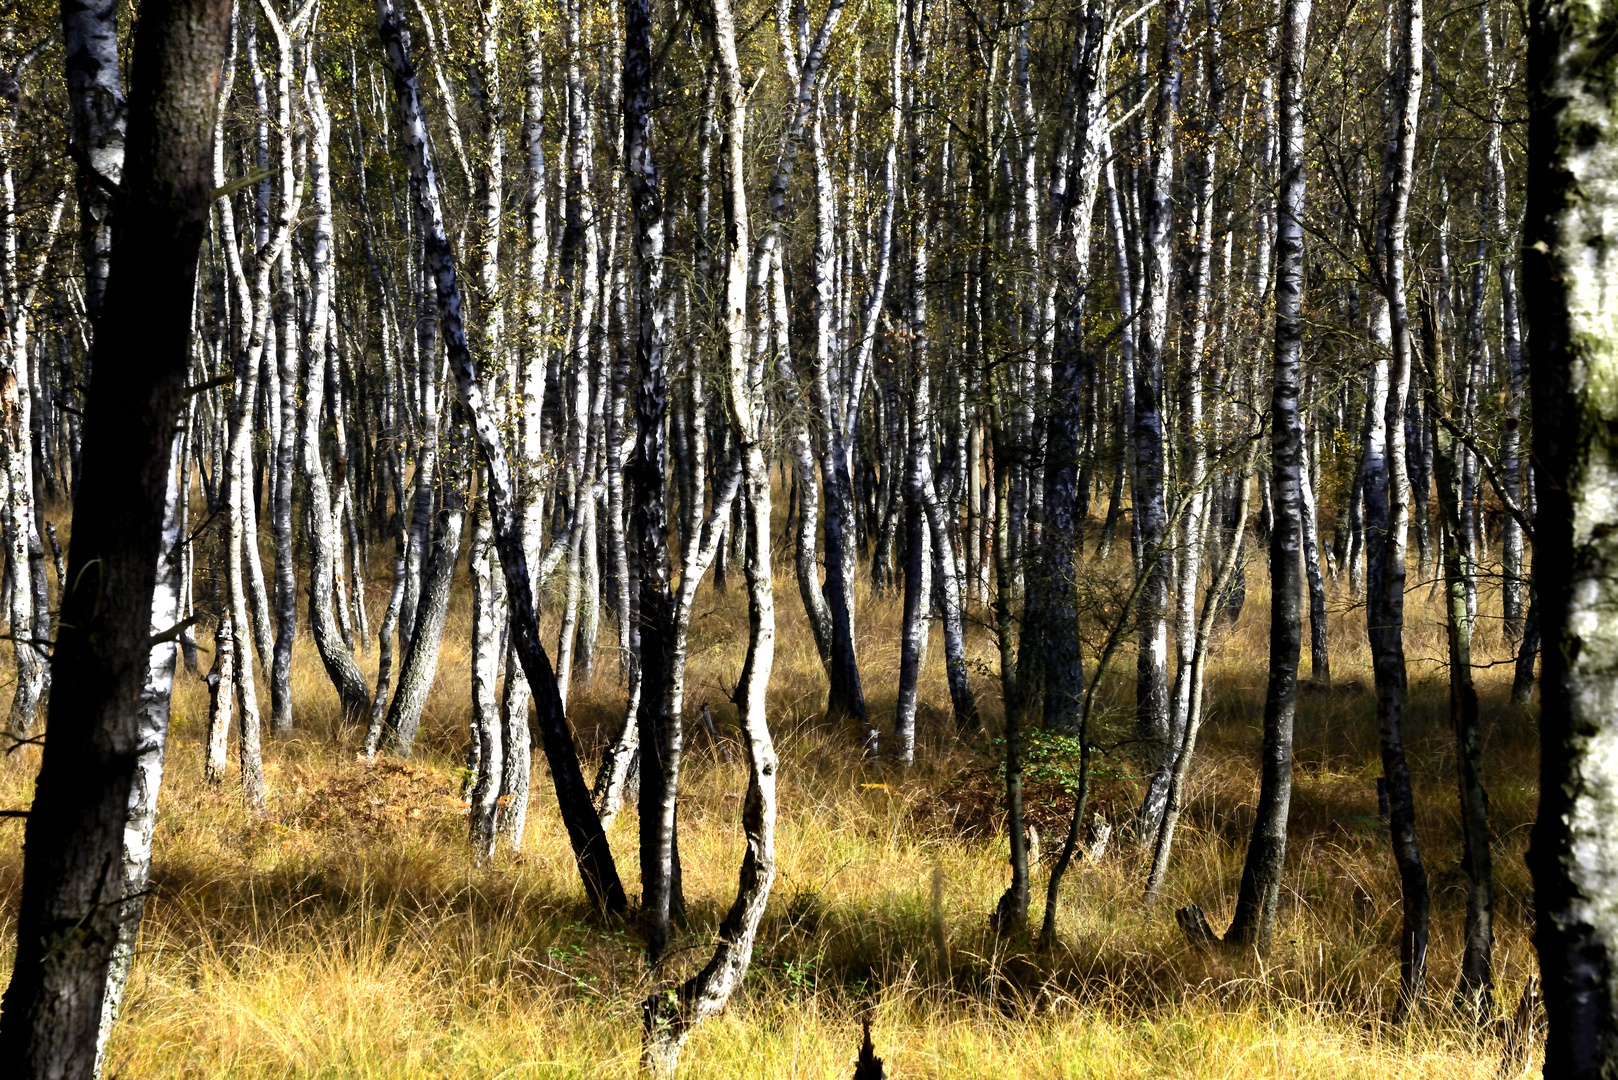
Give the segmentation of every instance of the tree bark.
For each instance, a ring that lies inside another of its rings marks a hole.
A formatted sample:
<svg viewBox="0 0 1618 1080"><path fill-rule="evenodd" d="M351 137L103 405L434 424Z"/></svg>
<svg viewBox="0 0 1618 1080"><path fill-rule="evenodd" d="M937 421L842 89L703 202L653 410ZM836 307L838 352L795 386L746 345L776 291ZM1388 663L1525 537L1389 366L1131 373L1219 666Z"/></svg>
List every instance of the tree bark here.
<svg viewBox="0 0 1618 1080"><path fill-rule="evenodd" d="M411 755L423 712L436 672L450 601L455 567L459 556L464 517L464 504L459 488L464 478L451 474L446 476L443 503L426 568L415 624L401 664L397 686L383 727L382 748L405 759Z"/></svg>
<svg viewBox="0 0 1618 1080"><path fill-rule="evenodd" d="M170 717L170 702L179 645L173 637L151 649L147 677L140 696L136 749L137 759L123 834L121 901L118 906L117 938L112 948L97 1035L95 1072L99 1077L104 1063L107 1041L117 1020L132 962L148 890L158 803ZM154 634L175 633L181 612L182 567L185 541L181 528L184 432L174 435L162 521L162 552L152 600L151 627Z"/></svg>
<svg viewBox="0 0 1618 1080"><path fill-rule="evenodd" d="M1138 731L1150 747L1153 768L1171 754L1179 733L1170 730L1170 707L1167 669L1170 554L1166 540L1166 464L1161 400L1168 331L1173 211L1171 187L1174 179L1175 145L1183 61L1185 12L1182 0L1164 0L1163 15L1164 33L1152 123L1150 156L1142 199L1144 220L1143 284L1139 300L1140 326L1133 376L1134 523L1141 551L1155 560L1149 571L1140 609L1137 697ZM1146 836L1159 818L1165 785L1150 785L1139 816L1139 835Z"/></svg>
<svg viewBox="0 0 1618 1080"><path fill-rule="evenodd" d="M1532 436L1538 506L1533 573L1542 640L1540 807L1529 854L1535 887L1535 929L1548 1021L1544 1075L1584 1080L1613 1076L1618 1065L1618 913L1612 903L1618 828L1612 793L1618 781L1618 670L1610 621L1618 587L1618 526L1614 498L1618 463L1613 434L1618 412L1610 387L1618 371L1610 313L1618 309L1618 272L1609 238L1618 233L1618 160L1613 153L1618 57L1611 51L1612 12L1580 0L1538 0L1530 7L1528 64L1529 116L1527 211L1523 239L1524 279L1534 426Z"/></svg>
<svg viewBox="0 0 1618 1080"><path fill-rule="evenodd" d="M1429 301L1421 304L1426 375L1422 382L1434 440L1434 462L1443 541L1443 564L1450 687L1450 721L1455 736L1463 843L1462 866L1468 877L1464 946L1456 997L1481 1025L1492 1015L1493 877L1487 794L1483 787L1478 697L1472 675L1471 651L1474 616L1468 612L1466 582L1475 572L1466 562L1464 546L1455 541L1460 531L1461 445L1439 420L1448 413L1441 396L1446 385L1440 324Z"/></svg>
<svg viewBox="0 0 1618 1080"><path fill-rule="evenodd" d="M474 510L469 562L472 590L472 745L476 758L470 801L469 831L474 860L481 865L492 857L497 839L497 812L503 778L505 744L496 690L500 661L497 600L493 576L492 528L486 505L481 504Z"/></svg>
<svg viewBox="0 0 1618 1080"><path fill-rule="evenodd" d="M1273 517L1270 532L1271 615L1269 669L1265 707L1260 794L1242 875L1235 916L1225 939L1267 950L1274 934L1286 851L1293 765L1293 735L1301 638L1301 520L1305 465L1302 416L1300 411L1306 175L1304 113L1304 73L1311 0L1286 0L1283 11L1279 97L1279 156L1280 188L1277 206L1274 356L1271 403L1271 482Z"/></svg>
<svg viewBox="0 0 1618 1080"><path fill-rule="evenodd" d="M663 261L665 220L658 170L652 151L653 49L652 0L629 0L624 11L626 31L623 76L625 161L634 226L634 400L636 437L630 467L633 501L631 519L634 573L638 580L638 615L634 632L640 683L637 723L641 763L639 794L642 921L649 961L656 966L664 957L672 915L681 905L678 893L679 871L675 832L677 790L683 743L683 722L674 693L675 606L664 494L666 466L665 425L668 401Z"/></svg>
<svg viewBox="0 0 1618 1080"><path fill-rule="evenodd" d="M293 475L297 443L298 308L291 244L280 248L278 304L280 326L277 345L279 425L272 447L273 459L270 517L275 562L272 600L275 619L275 639L270 667L271 729L280 734L292 728L291 659L297 627L293 524ZM284 25L268 0L259 0L260 7L277 41L275 73L279 158L278 173L281 214L289 219L288 206L296 199L303 180L295 170L291 105L291 83L295 37L301 36L303 27ZM306 19L312 9L305 8L298 15Z"/></svg>
<svg viewBox="0 0 1618 1080"><path fill-rule="evenodd" d="M749 640L737 696L749 767L749 781L741 818L747 846L741 865L736 898L718 930L719 941L709 962L674 993L651 995L644 1005L643 1062L654 1075L672 1075L684 1042L697 1023L721 1010L745 975L775 875L775 786L778 763L766 716L766 693L773 663L775 620L771 574L770 481L761 441L763 395L760 380L749 370L746 336L748 221L745 181L746 99L736 52L735 15L729 0L713 0L707 12L724 116L722 143L726 265L724 303L728 403L739 447L746 494L746 521L750 535L745 566L749 595Z"/></svg>
<svg viewBox="0 0 1618 1080"><path fill-rule="evenodd" d="M1203 698L1207 648L1236 568L1240 561L1250 506L1251 477L1257 442L1252 450L1246 454L1237 469L1236 527L1206 595L1197 627L1190 678L1190 709L1181 744L1177 752L1163 818L1156 837L1152 863L1143 897L1147 905L1155 903L1165 881L1175 831L1184 808L1185 792L1204 715Z"/></svg>
<svg viewBox="0 0 1618 1080"><path fill-rule="evenodd" d="M74 160L81 254L85 280L84 302L92 326L99 324L108 276L112 238L110 223L116 187L122 182L128 109L122 87L116 16L117 0L85 0L61 5L65 75L71 114L71 153Z"/></svg>
<svg viewBox="0 0 1618 1080"><path fill-rule="evenodd" d="M123 879L124 827L140 761L140 700L150 672L152 616L173 441L189 364L191 312L199 249L206 228L212 177L210 151L214 98L227 38L230 7L224 0L158 0L142 9L133 60L133 87L117 246L111 257L105 306L95 343L66 588L52 663L54 674L47 741L27 827L15 966L0 1009L0 1055L20 1077L92 1077L110 954L119 932Z"/></svg>
<svg viewBox="0 0 1618 1080"><path fill-rule="evenodd" d="M377 0L378 29L392 73L404 143L429 266L437 286L438 314L456 383L488 474L488 496L497 548L507 585L513 633L538 712L539 727L562 815L589 900L600 910L617 913L625 906L624 892L599 819L591 804L552 669L540 641L519 518L515 514L510 470L498 431L486 407L464 331L461 296L455 265L444 227L444 219L408 36L390 0Z"/></svg>
<svg viewBox="0 0 1618 1080"><path fill-rule="evenodd" d="M304 72L303 92L310 123L310 169L315 220L310 255L310 297L309 334L303 362L303 407L298 440L306 489L307 531L311 562L309 585L309 623L322 663L338 694L344 723L359 723L366 717L371 693L347 643L339 635L333 612L334 587L342 553L336 539L332 499L321 449L321 421L323 416L328 349L336 349L327 325L334 286L332 196L329 153L330 121L312 54Z"/></svg>
<svg viewBox="0 0 1618 1080"><path fill-rule="evenodd" d="M1423 74L1423 0L1405 0L1394 58L1394 84L1380 198L1375 272L1385 305L1390 348L1386 381L1367 404L1377 415L1379 429L1366 443L1364 471L1365 528L1367 540L1367 625L1372 651L1383 766L1389 797L1389 826L1394 858L1400 874L1403 913L1400 995L1394 1018L1402 1022L1423 999L1429 927L1430 893L1417 842L1411 781L1402 740L1406 679L1403 634L1406 535L1409 515L1404 418L1410 378L1410 340L1405 292L1405 244L1415 140Z"/></svg>

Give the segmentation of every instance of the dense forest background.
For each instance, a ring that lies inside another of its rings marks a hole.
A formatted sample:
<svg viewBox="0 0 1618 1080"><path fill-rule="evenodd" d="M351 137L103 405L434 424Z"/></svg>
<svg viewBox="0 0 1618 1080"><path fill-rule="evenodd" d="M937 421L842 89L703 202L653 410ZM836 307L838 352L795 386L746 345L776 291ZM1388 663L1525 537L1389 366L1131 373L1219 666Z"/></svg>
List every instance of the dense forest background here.
<svg viewBox="0 0 1618 1080"><path fill-rule="evenodd" d="M341 1068L368 1075L649 1067L703 1072L845 1069L866 1022L896 1075L983 1070L1122 1075L1257 1068L1276 1075L1476 1075L1528 1067L1538 1024L1525 844L1536 797L1534 512L1520 266L1526 127L1524 11L1506 3L1035 2L419 1L259 3L229 5L223 68L189 106L212 136L194 292L126 827L106 830L113 946L95 1061L134 1074ZM12 666L5 804L30 804L72 530L94 357L154 347L137 333L108 342L103 308L115 239L128 237L123 124L140 6L13 1L0 23L3 585ZM11 896L24 868L15 844L0 862Z"/></svg>

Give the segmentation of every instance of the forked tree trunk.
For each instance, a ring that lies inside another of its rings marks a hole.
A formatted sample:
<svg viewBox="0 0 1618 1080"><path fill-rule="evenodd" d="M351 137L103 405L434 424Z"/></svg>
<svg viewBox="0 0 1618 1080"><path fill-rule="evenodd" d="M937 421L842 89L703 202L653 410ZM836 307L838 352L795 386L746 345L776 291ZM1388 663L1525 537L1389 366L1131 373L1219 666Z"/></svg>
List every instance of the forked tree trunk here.
<svg viewBox="0 0 1618 1080"><path fill-rule="evenodd" d="M1250 506L1251 477L1256 451L1256 441L1253 450L1244 455L1236 470L1239 484L1235 511L1237 524L1206 594L1197 627L1190 678L1190 710L1176 758L1163 818L1156 836L1152 863L1144 893L1144 902L1149 905L1158 899L1165 881L1175 832L1185 805L1186 789L1204 715L1203 694L1207 663L1207 648L1241 557Z"/></svg>
<svg viewBox="0 0 1618 1080"><path fill-rule="evenodd" d="M235 285L238 309L248 322L235 361L232 402L227 423L221 501L225 512L226 591L235 662L234 690L239 711L238 729L239 759L244 797L254 810L263 808L265 796L261 756L261 723L252 663L256 641L261 661L268 662L271 653L267 603L257 604L257 623L250 617L251 579L257 547L252 492L248 485L252 470L251 442L259 372L268 337L271 275L281 249L289 242L297 202L285 204L275 218L272 234L267 215L265 240L252 282L248 281L236 243L233 207L228 196L216 200L219 235L229 273ZM235 68L233 56L228 50L213 114L212 180L217 189L225 184L224 126ZM211 780L222 781L226 763L227 731L221 728L210 732L206 770ZM214 720L228 726L228 708L215 708Z"/></svg>
<svg viewBox="0 0 1618 1080"><path fill-rule="evenodd" d="M707 11L719 82L723 122L725 257L724 325L727 395L742 462L749 540L745 563L749 594L749 639L737 696L749 767L749 782L741 816L746 843L735 900L718 930L718 942L707 964L673 993L655 993L645 1001L643 1062L654 1075L672 1075L681 1049L694 1026L723 1008L745 975L775 875L775 788L778 763L766 716L766 693L773 665L775 620L771 575L770 476L761 441L763 389L749 372L746 344L748 221L745 182L746 101L736 49L735 16L729 0L714 0Z"/></svg>
<svg viewBox="0 0 1618 1080"><path fill-rule="evenodd" d="M348 645L340 635L333 609L334 587L342 559L332 510L333 504L321 447L328 348L336 348L329 334L328 320L334 284L331 168L329 159L330 117L324 102L318 72L312 57L305 69L303 91L311 127L309 175L312 185L315 225L310 254L310 331L303 367L303 407L298 440L306 489L307 531L311 563L309 586L309 623L322 663L338 694L344 723L359 723L366 717L372 695Z"/></svg>

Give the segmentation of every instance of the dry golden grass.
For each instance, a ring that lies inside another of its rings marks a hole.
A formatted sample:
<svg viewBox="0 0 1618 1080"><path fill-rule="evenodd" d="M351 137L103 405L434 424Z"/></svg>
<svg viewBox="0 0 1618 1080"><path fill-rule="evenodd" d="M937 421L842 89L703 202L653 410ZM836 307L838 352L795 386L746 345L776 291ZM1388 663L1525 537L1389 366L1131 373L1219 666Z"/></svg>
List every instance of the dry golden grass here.
<svg viewBox="0 0 1618 1080"><path fill-rule="evenodd" d="M1500 1041L1471 1031L1445 1004L1456 975L1464 890L1439 612L1420 586L1410 596L1411 707L1408 730L1423 849L1435 891L1431 1009L1405 1030L1385 1024L1397 975L1398 887L1373 787L1380 768L1361 609L1336 604L1332 632L1337 690L1301 702L1288 876L1277 943L1269 956L1207 956L1185 946L1171 912L1194 899L1222 926L1233 904L1255 791L1268 624L1262 565L1253 565L1245 614L1216 644L1204 741L1164 900L1143 908L1144 855L1124 840L1098 866L1076 865L1064 885L1060 947L1050 956L993 940L986 918L1008 879L1004 832L982 806L993 779L988 733L967 746L953 738L936 633L925 677L921 764L908 774L860 763L852 733L820 722L824 683L788 568L776 586L781 629L771 717L782 753L778 880L748 982L727 1013L698 1029L683 1058L689 1077L848 1076L865 1016L892 1077L1494 1077ZM125 1012L110 1049L108 1076L634 1076L638 1064L639 1002L651 988L632 925L602 924L588 912L542 770L522 854L478 870L469 864L458 787L468 713L468 612L458 597L415 760L367 767L356 760L357 732L337 730L337 704L309 642L300 641L295 662L296 735L267 742L269 813L250 818L233 788L211 789L200 781L206 688L192 675L178 681L150 904ZM1508 704L1509 667L1480 669L1496 849L1498 1001L1509 1010L1534 962L1528 934L1531 887L1521 858L1534 808L1535 721ZM681 841L691 922L676 942L675 970L698 964L735 886L743 776L694 733L682 796ZM699 600L687 707L710 701L722 730L735 730L726 691L740 668L746 598L737 585ZM1140 767L1128 746L1132 661L1117 662L1099 738L1115 750L1099 757L1096 807L1121 819L1134 804ZM899 664L897 600L861 595L859 640L873 718L891 719ZM572 713L589 769L623 699L609 624L591 682L577 682ZM20 872L20 826L0 826L1 938L10 936ZM997 656L980 625L971 639L987 726L998 728ZM0 806L27 805L38 752L25 750L0 767ZM631 897L638 891L632 810L610 833ZM1066 802L1052 782L1033 788L1036 820L1055 821ZM933 874L942 874L944 955L934 945ZM1505 656L1496 631L1484 630L1481 657Z"/></svg>

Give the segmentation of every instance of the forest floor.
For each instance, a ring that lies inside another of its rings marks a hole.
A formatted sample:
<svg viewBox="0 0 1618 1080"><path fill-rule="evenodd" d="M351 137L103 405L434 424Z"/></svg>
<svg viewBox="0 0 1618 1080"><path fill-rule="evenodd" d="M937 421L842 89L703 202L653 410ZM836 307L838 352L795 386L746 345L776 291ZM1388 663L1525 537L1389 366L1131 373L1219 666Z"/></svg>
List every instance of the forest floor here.
<svg viewBox="0 0 1618 1080"><path fill-rule="evenodd" d="M698 1028L682 1056L685 1077L834 1077L851 1075L865 1017L891 1077L1494 1077L1503 1074L1499 1033L1481 1033L1449 1004L1459 962L1464 886L1441 611L1413 570L1409 608L1410 704L1406 735L1434 914L1429 1007L1411 1025L1389 1025L1398 972L1399 890L1374 785L1381 771L1362 608L1341 594L1332 603L1333 690L1307 692L1300 704L1290 842L1278 935L1267 957L1190 948L1175 924L1175 907L1195 900L1221 929L1232 913L1257 785L1268 622L1263 563L1253 560L1243 615L1214 642L1205 731L1164 897L1150 908L1140 900L1148 855L1120 836L1099 864L1076 863L1064 882L1056 950L996 941L987 918L1010 877L998 791L998 657L979 610L970 647L986 731L964 742L953 734L937 629L931 637L917 767L862 763L853 731L822 721L825 685L786 556L775 587L780 629L770 717L781 755L778 877L747 982L727 1012ZM295 660L295 734L266 740L269 811L250 817L234 784L212 789L201 780L207 688L195 674L178 678L150 897L124 1014L110 1045L106 1077L629 1077L637 1074L641 1002L652 989L633 923L601 923L588 911L539 754L524 849L479 869L469 859L461 787L469 711L469 610L458 594L415 758L364 765L309 640L299 639ZM1497 1007L1509 1015L1536 963L1529 938L1532 890L1523 857L1536 804L1535 717L1509 704L1510 669L1497 624L1482 619L1478 655L1495 854ZM669 961L681 973L699 964L736 886L745 773L690 727L679 826L689 918ZM722 733L735 736L735 711L728 699L746 639L745 589L736 579L726 593L705 584L694 623L687 715L709 702ZM1094 808L1123 825L1137 804L1141 764L1131 743L1134 655L1122 654L1105 686ZM1036 738L1031 751L1031 813L1045 839L1031 916L1037 925L1075 774L1071 743ZM860 595L860 658L873 719L891 725L899 664L899 599ZM624 701L613 624L605 613L593 680L576 679L571 713L589 773ZM21 869L21 824L0 824L0 936L9 955ZM30 747L0 762L0 807L28 806L39 751ZM609 832L631 899L638 894L632 806ZM1126 563L1089 568L1100 613L1114 600Z"/></svg>

